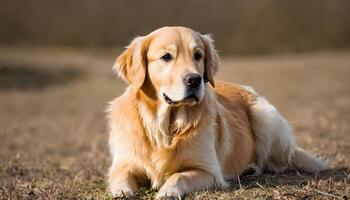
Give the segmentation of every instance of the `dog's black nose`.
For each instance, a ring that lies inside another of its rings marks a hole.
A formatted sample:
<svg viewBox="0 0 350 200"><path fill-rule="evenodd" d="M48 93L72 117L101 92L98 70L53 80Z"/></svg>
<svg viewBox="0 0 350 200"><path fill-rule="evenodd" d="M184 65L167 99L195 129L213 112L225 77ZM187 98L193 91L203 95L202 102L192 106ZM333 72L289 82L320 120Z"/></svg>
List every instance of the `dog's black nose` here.
<svg viewBox="0 0 350 200"><path fill-rule="evenodd" d="M197 74L189 74L184 78L184 82L187 87L193 89L197 88L201 83L202 79L201 75Z"/></svg>

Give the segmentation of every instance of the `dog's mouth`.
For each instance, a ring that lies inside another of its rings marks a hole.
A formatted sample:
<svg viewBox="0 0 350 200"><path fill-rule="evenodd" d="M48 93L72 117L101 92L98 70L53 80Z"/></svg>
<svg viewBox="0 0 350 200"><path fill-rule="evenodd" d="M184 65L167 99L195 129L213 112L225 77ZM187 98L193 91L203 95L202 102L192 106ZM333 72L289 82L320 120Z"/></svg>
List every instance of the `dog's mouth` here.
<svg viewBox="0 0 350 200"><path fill-rule="evenodd" d="M175 101L173 100L164 93L163 94L163 95L165 102L169 104L170 105L175 105L173 106L184 104L190 104L197 103L199 100L195 93L194 92L190 92L185 98L179 101Z"/></svg>

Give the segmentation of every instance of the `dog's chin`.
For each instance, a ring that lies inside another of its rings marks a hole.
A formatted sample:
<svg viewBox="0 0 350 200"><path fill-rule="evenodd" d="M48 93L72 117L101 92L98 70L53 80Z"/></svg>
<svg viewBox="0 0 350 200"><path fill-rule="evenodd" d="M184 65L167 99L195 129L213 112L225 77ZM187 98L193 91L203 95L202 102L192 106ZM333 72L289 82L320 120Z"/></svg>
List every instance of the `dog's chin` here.
<svg viewBox="0 0 350 200"><path fill-rule="evenodd" d="M163 92L163 97L165 102L171 106L176 106L176 107L180 106L184 106L184 105L188 106L192 106L200 102L200 99L196 96L198 95L194 94L189 95L181 100L174 100L169 97L169 96L164 93Z"/></svg>

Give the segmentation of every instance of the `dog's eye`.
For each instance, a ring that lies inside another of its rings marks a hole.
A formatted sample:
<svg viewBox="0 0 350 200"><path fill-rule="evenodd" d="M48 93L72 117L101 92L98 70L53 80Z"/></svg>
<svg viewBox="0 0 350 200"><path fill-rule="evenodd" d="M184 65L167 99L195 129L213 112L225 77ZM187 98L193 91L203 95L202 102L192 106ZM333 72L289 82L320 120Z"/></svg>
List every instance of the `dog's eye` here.
<svg viewBox="0 0 350 200"><path fill-rule="evenodd" d="M165 53L167 54L164 54L161 58L163 61L168 62L171 60L172 60L173 57L172 57L170 53Z"/></svg>
<svg viewBox="0 0 350 200"><path fill-rule="evenodd" d="M196 61L198 61L202 58L202 54L199 52L195 52L194 57Z"/></svg>

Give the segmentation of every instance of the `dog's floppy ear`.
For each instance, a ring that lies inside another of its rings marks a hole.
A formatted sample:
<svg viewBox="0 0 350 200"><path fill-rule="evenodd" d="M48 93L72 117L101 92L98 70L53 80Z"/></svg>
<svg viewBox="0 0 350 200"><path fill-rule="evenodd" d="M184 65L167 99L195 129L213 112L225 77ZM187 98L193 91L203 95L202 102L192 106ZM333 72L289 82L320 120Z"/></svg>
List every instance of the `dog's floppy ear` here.
<svg viewBox="0 0 350 200"><path fill-rule="evenodd" d="M214 76L216 73L218 69L219 61L219 57L214 45L214 42L211 36L209 35L204 35L200 34L200 36L204 44L205 52L205 64L204 81L207 82L209 81L213 88L214 86L215 88Z"/></svg>
<svg viewBox="0 0 350 200"><path fill-rule="evenodd" d="M115 63L113 69L121 78L132 86L136 90L140 89L145 79L146 73L147 61L146 57L147 51L147 43L145 37L136 37L131 43L123 53L117 58Z"/></svg>

